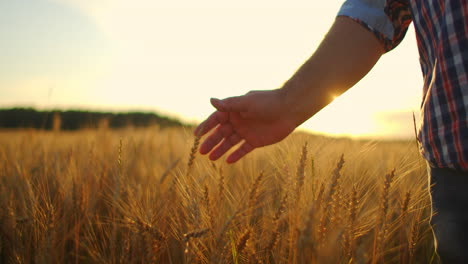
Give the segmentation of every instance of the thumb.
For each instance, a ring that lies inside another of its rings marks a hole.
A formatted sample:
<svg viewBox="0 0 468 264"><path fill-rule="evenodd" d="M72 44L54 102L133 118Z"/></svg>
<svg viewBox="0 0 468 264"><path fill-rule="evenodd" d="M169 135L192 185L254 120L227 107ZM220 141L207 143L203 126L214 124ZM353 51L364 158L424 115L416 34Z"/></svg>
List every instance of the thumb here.
<svg viewBox="0 0 468 264"><path fill-rule="evenodd" d="M248 104L247 102L247 98L244 96L237 96L235 97L231 97L224 99L221 100L216 98L211 98L211 103L218 111L223 112L245 112L247 109Z"/></svg>

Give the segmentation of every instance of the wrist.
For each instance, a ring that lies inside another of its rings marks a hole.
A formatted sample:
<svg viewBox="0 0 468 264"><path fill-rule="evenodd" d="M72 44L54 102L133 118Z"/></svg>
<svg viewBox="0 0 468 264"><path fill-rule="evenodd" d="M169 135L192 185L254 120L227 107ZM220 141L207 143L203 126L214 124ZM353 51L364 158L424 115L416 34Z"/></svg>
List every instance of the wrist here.
<svg viewBox="0 0 468 264"><path fill-rule="evenodd" d="M305 91L301 91L301 89L290 82L288 82L281 88L277 90L282 101L284 111L286 118L290 120L296 128L312 116L313 114L310 113L311 103L309 99L308 101L308 96Z"/></svg>

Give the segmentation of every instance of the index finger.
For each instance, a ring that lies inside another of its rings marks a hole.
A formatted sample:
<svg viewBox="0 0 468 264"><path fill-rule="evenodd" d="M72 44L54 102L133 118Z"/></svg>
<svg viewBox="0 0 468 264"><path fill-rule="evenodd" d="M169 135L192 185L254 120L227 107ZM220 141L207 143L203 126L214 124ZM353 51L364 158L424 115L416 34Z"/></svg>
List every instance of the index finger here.
<svg viewBox="0 0 468 264"><path fill-rule="evenodd" d="M194 135L197 136L201 137L219 124L221 124L227 122L229 117L228 113L224 112L216 111L214 113L210 115L207 119L197 126L197 127L194 132Z"/></svg>

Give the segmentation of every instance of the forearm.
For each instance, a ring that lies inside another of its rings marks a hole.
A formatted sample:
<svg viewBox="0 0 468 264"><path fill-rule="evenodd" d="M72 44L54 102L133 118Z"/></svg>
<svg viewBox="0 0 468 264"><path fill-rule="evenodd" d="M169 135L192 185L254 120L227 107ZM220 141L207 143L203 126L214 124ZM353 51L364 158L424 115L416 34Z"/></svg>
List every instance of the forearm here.
<svg viewBox="0 0 468 264"><path fill-rule="evenodd" d="M369 72L384 52L383 48L373 34L349 18L342 17L338 17L328 33L316 51L281 89L281 92L286 100L286 104L298 125L311 117L332 101L333 97L340 95L355 84Z"/></svg>

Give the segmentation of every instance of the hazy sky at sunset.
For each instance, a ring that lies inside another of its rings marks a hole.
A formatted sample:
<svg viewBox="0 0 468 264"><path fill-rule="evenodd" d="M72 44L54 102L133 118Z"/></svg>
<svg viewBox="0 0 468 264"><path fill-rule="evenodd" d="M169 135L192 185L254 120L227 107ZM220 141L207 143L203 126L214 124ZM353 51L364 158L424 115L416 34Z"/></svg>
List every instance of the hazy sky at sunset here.
<svg viewBox="0 0 468 264"><path fill-rule="evenodd" d="M190 121L200 121L214 110L209 104L209 97L221 98L245 93L251 90L279 88L314 51L333 21L342 1L293 0L289 1L246 0L228 1L216 0L184 1L136 0L6 0L0 2L0 107L19 106L31 106L41 108L80 108L102 110L146 110L163 112ZM383 57L371 73L356 86L302 126L305 129L334 134L377 136L411 136L413 132L411 111L418 113L422 82L414 33L412 26L403 43L395 50Z"/></svg>

